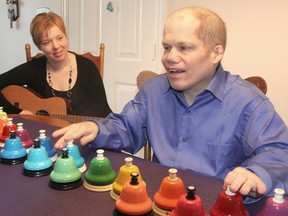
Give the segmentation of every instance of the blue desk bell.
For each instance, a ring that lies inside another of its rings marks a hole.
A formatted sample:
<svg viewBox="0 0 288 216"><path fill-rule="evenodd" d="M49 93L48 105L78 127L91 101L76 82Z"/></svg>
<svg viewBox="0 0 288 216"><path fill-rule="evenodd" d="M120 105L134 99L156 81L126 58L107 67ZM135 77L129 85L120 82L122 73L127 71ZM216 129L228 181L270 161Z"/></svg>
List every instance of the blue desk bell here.
<svg viewBox="0 0 288 216"><path fill-rule="evenodd" d="M48 155L54 163L58 157L56 150L53 147L52 142L50 138L46 136L46 130L39 130L39 135L40 133L39 137L40 145L44 147L45 147L46 151L47 151Z"/></svg>
<svg viewBox="0 0 288 216"><path fill-rule="evenodd" d="M23 172L24 175L30 177L39 177L43 176L48 175L50 174L53 168L53 164L51 159L49 158L46 150L45 147L41 146L39 140L40 139L35 139L33 148L30 148L30 150L28 154L27 159L24 163L24 167Z"/></svg>
<svg viewBox="0 0 288 216"><path fill-rule="evenodd" d="M26 150L22 145L22 143L19 137L16 137L16 133L15 130L11 130L13 131L10 131L10 137L7 138L5 142L4 148L1 152L1 163L11 165L23 163L26 160L27 156Z"/></svg>

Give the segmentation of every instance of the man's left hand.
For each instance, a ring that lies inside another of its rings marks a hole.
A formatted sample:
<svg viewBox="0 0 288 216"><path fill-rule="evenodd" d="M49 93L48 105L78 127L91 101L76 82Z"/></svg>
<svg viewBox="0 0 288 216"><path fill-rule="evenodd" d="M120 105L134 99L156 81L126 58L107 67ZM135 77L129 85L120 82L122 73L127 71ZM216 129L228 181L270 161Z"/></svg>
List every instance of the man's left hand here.
<svg viewBox="0 0 288 216"><path fill-rule="evenodd" d="M266 186L264 183L256 174L249 170L245 168L241 167L238 167L233 170L229 172L224 180L224 187L225 187L230 184L230 190L233 192L238 192L242 195L247 196L251 196L255 198L262 196L267 190Z"/></svg>

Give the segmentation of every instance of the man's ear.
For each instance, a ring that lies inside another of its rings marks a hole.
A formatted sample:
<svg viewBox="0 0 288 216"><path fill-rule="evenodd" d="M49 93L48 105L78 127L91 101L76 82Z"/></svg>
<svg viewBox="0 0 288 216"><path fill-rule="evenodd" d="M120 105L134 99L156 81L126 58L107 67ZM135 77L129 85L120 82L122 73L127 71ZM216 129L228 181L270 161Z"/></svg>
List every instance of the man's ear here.
<svg viewBox="0 0 288 216"><path fill-rule="evenodd" d="M213 48L214 59L214 63L217 64L221 61L224 55L224 49L222 45L218 45Z"/></svg>

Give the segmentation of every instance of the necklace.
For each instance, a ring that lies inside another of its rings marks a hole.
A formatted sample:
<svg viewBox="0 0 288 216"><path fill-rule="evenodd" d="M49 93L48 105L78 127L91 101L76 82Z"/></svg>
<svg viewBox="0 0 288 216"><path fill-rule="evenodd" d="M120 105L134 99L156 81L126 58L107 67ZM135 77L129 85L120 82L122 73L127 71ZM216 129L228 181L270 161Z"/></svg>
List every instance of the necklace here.
<svg viewBox="0 0 288 216"><path fill-rule="evenodd" d="M69 110L72 111L72 102L70 98L72 95L71 89L72 79L72 65L70 65L70 68L68 82L68 90L66 94L69 102ZM47 70L48 74L48 83L50 87L52 95L55 97L56 97L55 91L54 91L53 87L53 83L51 79L51 74L49 70Z"/></svg>

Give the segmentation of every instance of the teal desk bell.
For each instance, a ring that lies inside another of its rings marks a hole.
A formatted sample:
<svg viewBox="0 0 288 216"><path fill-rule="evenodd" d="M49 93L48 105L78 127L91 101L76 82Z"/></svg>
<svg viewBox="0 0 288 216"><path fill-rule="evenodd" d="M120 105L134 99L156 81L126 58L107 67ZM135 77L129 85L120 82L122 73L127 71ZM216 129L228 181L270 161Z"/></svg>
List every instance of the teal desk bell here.
<svg viewBox="0 0 288 216"><path fill-rule="evenodd" d="M53 168L53 164L52 160L48 157L48 154L45 148L46 147L41 146L39 140L40 139L35 139L34 142L34 146L30 149L28 154L27 159L24 163L24 167L23 172L24 175L30 177L39 177L43 176L48 175L50 174Z"/></svg>
<svg viewBox="0 0 288 216"><path fill-rule="evenodd" d="M74 145L73 140L69 141L68 140L66 148L68 149L68 155L73 157L76 165L78 169L79 169L81 173L82 172L86 171L86 167L84 158L81 155L79 149L77 145Z"/></svg>
<svg viewBox="0 0 288 216"><path fill-rule="evenodd" d="M9 137L5 140L4 149L2 149L1 154L1 162L2 164L13 165L22 163L26 160L27 156L26 150L22 145L22 143L19 137L16 136L16 134L15 130L11 130L10 133L10 137Z"/></svg>

